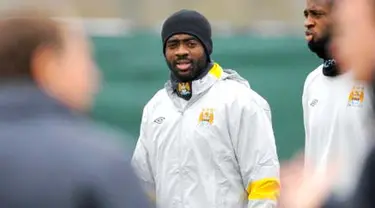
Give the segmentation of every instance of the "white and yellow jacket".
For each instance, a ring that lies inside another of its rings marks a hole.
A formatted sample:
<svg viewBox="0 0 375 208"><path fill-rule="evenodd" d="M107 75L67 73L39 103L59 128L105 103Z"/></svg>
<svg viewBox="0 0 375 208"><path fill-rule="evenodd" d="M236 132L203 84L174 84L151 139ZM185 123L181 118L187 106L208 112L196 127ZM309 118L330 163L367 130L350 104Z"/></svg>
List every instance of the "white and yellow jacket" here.
<svg viewBox="0 0 375 208"><path fill-rule="evenodd" d="M193 94L190 100L186 101L176 95L173 90L170 82L166 83L165 88L157 92L144 108L139 139L137 143L132 162L136 172L146 188L155 198L157 207L164 208L212 208L275 207L277 197L279 193L279 165L271 119L271 112L268 104L264 99L251 89L247 81L242 78L233 70L223 70L218 64L214 64L212 68L206 76L192 83Z"/></svg>

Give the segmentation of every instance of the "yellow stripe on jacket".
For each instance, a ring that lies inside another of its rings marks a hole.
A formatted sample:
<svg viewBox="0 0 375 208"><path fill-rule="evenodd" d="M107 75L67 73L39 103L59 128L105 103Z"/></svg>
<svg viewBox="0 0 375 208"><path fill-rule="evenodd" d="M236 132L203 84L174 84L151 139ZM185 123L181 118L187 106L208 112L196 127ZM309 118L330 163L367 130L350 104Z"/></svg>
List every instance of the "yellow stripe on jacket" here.
<svg viewBox="0 0 375 208"><path fill-rule="evenodd" d="M248 197L249 200L272 200L276 201L279 195L280 189L280 183L278 179L274 178L264 178L250 183L247 189Z"/></svg>

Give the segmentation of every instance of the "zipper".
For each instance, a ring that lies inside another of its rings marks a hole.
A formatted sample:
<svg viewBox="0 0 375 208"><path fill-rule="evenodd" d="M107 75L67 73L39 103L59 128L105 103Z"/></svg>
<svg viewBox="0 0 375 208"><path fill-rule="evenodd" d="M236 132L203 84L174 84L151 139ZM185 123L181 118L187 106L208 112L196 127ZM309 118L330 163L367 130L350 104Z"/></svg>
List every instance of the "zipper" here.
<svg viewBox="0 0 375 208"><path fill-rule="evenodd" d="M183 158L182 157L185 148L187 143L185 135L186 135L185 131L184 122L184 116L185 112L189 109L189 107L193 104L198 100L199 96L197 97L192 97L191 99L185 106L182 110L178 110L179 114L180 112L179 126L179 130L180 132L179 137L180 141L179 150L179 161L180 161L179 166L179 170L180 190L180 205L183 206L184 202L184 198L183 194L185 189L184 173L184 169L182 165Z"/></svg>
<svg viewBox="0 0 375 208"><path fill-rule="evenodd" d="M180 190L179 188L180 193L180 197L179 206L182 206L183 204L184 199L183 198L183 192L184 188L183 185L184 185L182 173L182 161L183 150L185 145L184 136L183 126L184 122L183 113L184 115L184 110L180 111L179 129L180 134L179 139L179 144L180 142L179 149L179 176Z"/></svg>

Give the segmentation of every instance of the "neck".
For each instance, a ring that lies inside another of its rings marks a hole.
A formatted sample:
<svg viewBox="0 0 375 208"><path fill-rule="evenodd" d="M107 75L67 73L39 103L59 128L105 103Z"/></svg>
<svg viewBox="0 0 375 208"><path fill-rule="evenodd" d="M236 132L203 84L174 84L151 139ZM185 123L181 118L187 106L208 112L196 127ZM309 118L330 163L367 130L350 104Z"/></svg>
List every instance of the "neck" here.
<svg viewBox="0 0 375 208"><path fill-rule="evenodd" d="M33 118L48 115L54 114L67 115L72 115L73 112L67 108L59 102L52 98L47 95L32 82L25 81L23 82L14 80L3 83L0 84L0 112L1 116L0 121L1 122L5 120L24 119Z"/></svg>
<svg viewBox="0 0 375 208"><path fill-rule="evenodd" d="M334 77L340 74L338 69L337 66L337 65L334 59L327 59L323 61L323 73L325 76Z"/></svg>
<svg viewBox="0 0 375 208"><path fill-rule="evenodd" d="M207 75L211 68L212 68L213 64L214 63L211 62L207 63L206 67L201 70L200 71L199 75L197 76L193 79L188 81L182 81L177 78L172 72L171 74L171 78L172 86L173 90L177 93L178 96L186 100L190 100L190 99L192 95L192 83L193 81L201 79Z"/></svg>

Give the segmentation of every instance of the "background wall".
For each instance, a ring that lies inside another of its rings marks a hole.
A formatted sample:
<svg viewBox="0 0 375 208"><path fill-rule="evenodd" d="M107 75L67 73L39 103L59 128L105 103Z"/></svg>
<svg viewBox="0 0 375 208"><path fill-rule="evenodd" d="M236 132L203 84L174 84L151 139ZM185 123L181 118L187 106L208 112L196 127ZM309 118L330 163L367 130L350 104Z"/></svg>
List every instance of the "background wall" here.
<svg viewBox="0 0 375 208"><path fill-rule="evenodd" d="M83 17L80 21L85 25L89 35L93 37L96 59L103 72L104 80L102 91L98 96L92 114L97 121L116 128L132 136L131 145L134 145L138 134L142 108L157 90L161 88L168 77L168 71L162 55L162 47L159 34L162 22L172 13L182 8L195 9L203 13L212 22L214 38L214 50L213 59L218 62L224 67L235 69L244 77L248 79L253 89L267 99L272 109L274 127L280 158L284 159L290 157L298 150L303 148L304 138L301 103L301 98L303 83L308 73L319 65L319 60L309 52L303 39L303 12L305 1L296 0L143 0L34 0L0 0L0 10L20 5L47 6L51 8L57 8L59 15L76 20L78 16Z"/></svg>
<svg viewBox="0 0 375 208"><path fill-rule="evenodd" d="M262 95L269 103L272 109L273 122L279 153L282 159L290 157L304 145L304 135L301 102L303 83L308 73L320 63L308 50L303 39L291 37L266 38L237 35L239 36L221 37L214 39L214 60L224 67L235 69L250 82L252 88ZM126 131L134 137L133 145L138 135L140 120L143 107L158 89L162 88L168 77L168 70L162 55L162 46L158 36L149 34L138 34L130 37L116 38L95 38L97 61L103 70L105 81L101 92L97 98L96 106L93 113L96 119Z"/></svg>

